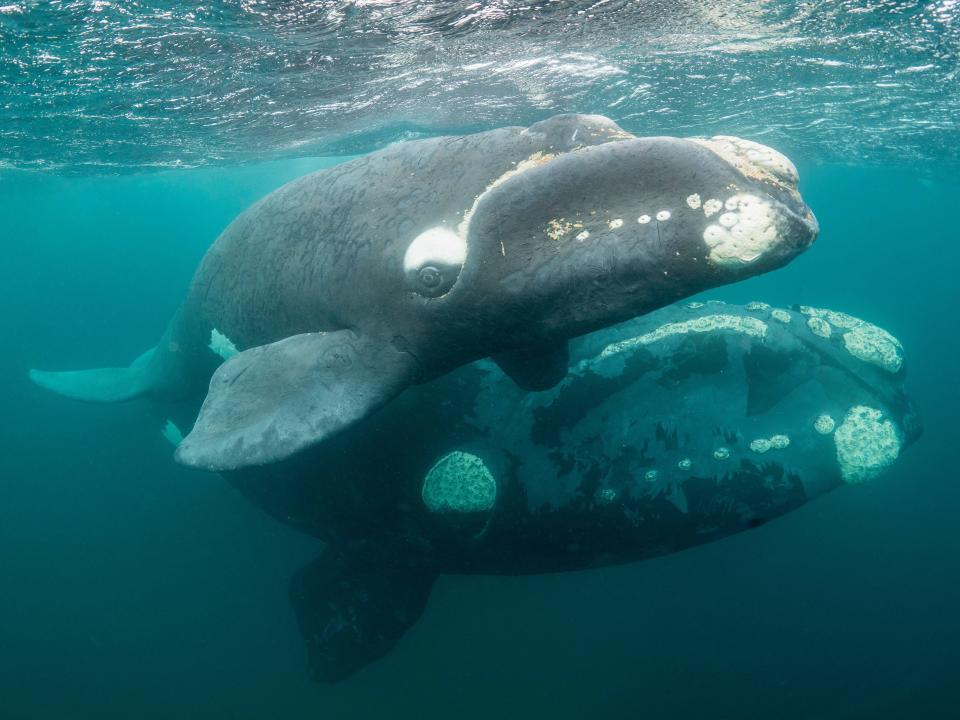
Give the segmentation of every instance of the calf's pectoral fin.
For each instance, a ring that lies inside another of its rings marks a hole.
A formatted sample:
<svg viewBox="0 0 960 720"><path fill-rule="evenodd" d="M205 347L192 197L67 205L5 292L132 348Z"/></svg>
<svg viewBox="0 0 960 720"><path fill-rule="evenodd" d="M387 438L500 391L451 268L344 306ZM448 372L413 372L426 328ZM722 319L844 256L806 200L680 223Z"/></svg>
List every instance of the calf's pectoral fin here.
<svg viewBox="0 0 960 720"><path fill-rule="evenodd" d="M520 387L526 390L536 391L547 390L561 381L567 375L569 362L569 349L566 339L561 341L523 347L509 352L496 355L492 358L504 373Z"/></svg>
<svg viewBox="0 0 960 720"><path fill-rule="evenodd" d="M319 557L298 572L290 582L290 598L296 614L301 633L307 645L311 675L317 682L335 682L346 678L389 652L406 631L418 620L425 607L437 574L436 570L403 556L394 543L385 547L360 547L346 553L328 546Z"/></svg>
<svg viewBox="0 0 960 720"><path fill-rule="evenodd" d="M193 429L176 449L176 460L186 465L213 471L232 470L281 460L349 427L402 391L412 380L416 371L414 358L381 341L346 330L332 332L300 334L238 353L218 368L211 379L209 389Z"/></svg>

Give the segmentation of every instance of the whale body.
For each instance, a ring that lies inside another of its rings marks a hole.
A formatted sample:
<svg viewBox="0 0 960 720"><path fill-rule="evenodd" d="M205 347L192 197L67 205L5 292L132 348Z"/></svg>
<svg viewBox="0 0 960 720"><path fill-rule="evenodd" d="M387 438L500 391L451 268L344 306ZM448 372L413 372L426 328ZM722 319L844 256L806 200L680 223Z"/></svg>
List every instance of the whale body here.
<svg viewBox="0 0 960 720"><path fill-rule="evenodd" d="M292 579L289 592L308 651L312 675L319 681L341 680L386 653L419 617L439 574L515 575L580 570L660 556L760 526L837 487L870 481L887 469L922 432L919 416L903 386L906 373L900 343L883 329L845 313L809 307L776 308L760 302L744 305L693 302L669 307L573 342L571 370L559 384L543 393L523 393L493 362L481 361L408 391L360 424L305 453L281 463L226 473L226 477L248 498L279 520L327 543L321 555Z"/></svg>
<svg viewBox="0 0 960 720"><path fill-rule="evenodd" d="M489 356L522 387L539 391L554 386L568 372L568 339L644 314L700 291L780 267L812 244L819 228L798 193L796 168L783 155L762 145L731 137L701 138L635 137L600 115L557 116L526 128L512 127L470 135L405 142L293 181L260 200L234 220L210 248L198 268L185 299L158 344L126 367L64 372L30 371L33 382L68 397L110 403L142 396L191 408L192 429L175 452L179 462L206 470L227 470L279 461L344 431L408 388Z"/></svg>

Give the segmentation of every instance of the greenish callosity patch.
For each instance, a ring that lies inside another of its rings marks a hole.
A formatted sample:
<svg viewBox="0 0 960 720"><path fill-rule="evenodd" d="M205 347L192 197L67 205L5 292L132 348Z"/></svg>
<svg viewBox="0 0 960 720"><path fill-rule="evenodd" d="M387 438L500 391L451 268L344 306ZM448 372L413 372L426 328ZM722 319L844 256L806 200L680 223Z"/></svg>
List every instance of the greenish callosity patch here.
<svg viewBox="0 0 960 720"><path fill-rule="evenodd" d="M899 433L893 422L884 418L882 411L866 406L855 406L849 410L844 420L836 429L834 436L842 477L848 483L860 483L874 478L897 459L901 445Z"/></svg>
<svg viewBox="0 0 960 720"><path fill-rule="evenodd" d="M814 428L818 434L827 435L833 432L836 426L834 419L828 414L820 414L814 422Z"/></svg>
<svg viewBox="0 0 960 720"><path fill-rule="evenodd" d="M766 334L768 327L765 322L752 317L739 316L730 314L711 314L685 321L667 323L646 334L608 345L600 354L601 358L617 354L638 346L648 345L672 336L725 331L737 332L756 338L763 338Z"/></svg>
<svg viewBox="0 0 960 720"><path fill-rule="evenodd" d="M842 337L845 349L852 355L860 360L877 366L891 373L899 372L903 364L903 350L899 341L886 330L846 313L801 305L800 311L808 317L808 324L815 333L824 337L830 337L832 326L844 331Z"/></svg>
<svg viewBox="0 0 960 720"><path fill-rule="evenodd" d="M889 333L881 328L868 323L864 323L843 334L844 345L850 354L859 359L878 366L892 373L898 372L902 366L902 348L898 340Z"/></svg>
<svg viewBox="0 0 960 720"><path fill-rule="evenodd" d="M493 506L496 498L497 490L496 480L481 458L475 455L460 451L454 451L442 457L427 473L422 489L422 500L431 512L449 512L468 513L489 511Z"/></svg>
<svg viewBox="0 0 960 720"><path fill-rule="evenodd" d="M807 324L812 333L820 337L827 339L831 337L832 331L830 324L820 317L808 317Z"/></svg>

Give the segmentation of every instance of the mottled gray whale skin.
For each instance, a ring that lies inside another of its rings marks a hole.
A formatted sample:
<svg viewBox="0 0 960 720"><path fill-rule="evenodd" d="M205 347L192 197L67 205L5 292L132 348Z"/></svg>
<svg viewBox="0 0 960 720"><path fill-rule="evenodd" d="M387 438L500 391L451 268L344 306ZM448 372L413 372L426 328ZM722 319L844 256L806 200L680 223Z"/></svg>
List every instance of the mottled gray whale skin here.
<svg viewBox="0 0 960 720"><path fill-rule="evenodd" d="M110 402L140 396L204 400L195 424L176 452L179 462L213 471L277 461L342 431L413 384L428 381L469 362L491 356L523 387L540 390L556 384L566 372L568 339L650 311L700 291L777 268L810 246L818 231L816 221L797 191L797 172L788 159L764 146L728 136L709 139L637 138L601 116L557 116L526 128L512 127L471 135L406 142L296 180L271 193L240 215L213 244L197 270L186 299L158 346L126 368L59 373L31 371L34 382L69 397ZM225 356L240 350L220 366L210 344Z"/></svg>
<svg viewBox="0 0 960 720"><path fill-rule="evenodd" d="M921 433L920 419L904 389L905 372L901 345L882 329L846 314L806 307L787 309L756 303L740 306L714 302L675 305L573 342L571 371L557 386L542 393L523 393L490 361L477 362L427 384L415 386L357 426L287 462L225 474L247 497L278 519L328 543L322 555L293 578L290 590L316 680L342 679L387 652L420 615L438 574L523 574L568 571L634 561L674 552L764 524L839 486L869 481L890 466Z"/></svg>

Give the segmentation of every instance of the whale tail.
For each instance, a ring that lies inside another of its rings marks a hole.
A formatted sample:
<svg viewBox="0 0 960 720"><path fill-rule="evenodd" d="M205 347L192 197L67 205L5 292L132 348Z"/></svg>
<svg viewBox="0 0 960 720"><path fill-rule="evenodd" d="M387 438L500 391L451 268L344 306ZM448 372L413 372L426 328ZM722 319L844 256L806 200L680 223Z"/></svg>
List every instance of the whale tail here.
<svg viewBox="0 0 960 720"><path fill-rule="evenodd" d="M108 403L126 401L146 394L156 386L157 376L152 362L156 348L152 348L135 359L128 367L104 368L76 371L53 372L30 369L29 376L32 382L39 386L65 397L83 401Z"/></svg>

